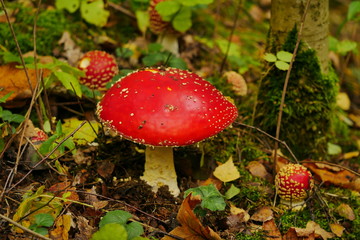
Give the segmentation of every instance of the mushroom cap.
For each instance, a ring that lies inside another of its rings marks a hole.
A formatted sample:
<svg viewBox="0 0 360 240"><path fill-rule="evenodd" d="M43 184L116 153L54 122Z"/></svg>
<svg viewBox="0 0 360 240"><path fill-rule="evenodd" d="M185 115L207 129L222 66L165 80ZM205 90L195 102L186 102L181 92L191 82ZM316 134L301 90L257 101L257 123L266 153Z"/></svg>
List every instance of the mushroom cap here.
<svg viewBox="0 0 360 240"><path fill-rule="evenodd" d="M97 50L93 50L95 51L90 51L85 54L80 60L78 64L78 69L84 71L86 76L80 78L80 82L85 85L92 89L101 90L105 89L105 85L118 73L118 69L117 64L114 57L106 52Z"/></svg>
<svg viewBox="0 0 360 240"><path fill-rule="evenodd" d="M282 199L295 202L299 201L303 201L308 196L308 192L313 188L314 184L311 173L307 169L307 168L299 164L288 164L283 167L280 170L277 174L275 178L275 183L278 195Z"/></svg>
<svg viewBox="0 0 360 240"><path fill-rule="evenodd" d="M155 146L180 146L189 145L203 140L220 132L232 123L238 115L236 106L225 98L215 87L196 74L183 70L172 68L150 68L144 70L136 71L118 80L107 92L98 104L97 110L97 114L101 122L125 138L138 143Z"/></svg>

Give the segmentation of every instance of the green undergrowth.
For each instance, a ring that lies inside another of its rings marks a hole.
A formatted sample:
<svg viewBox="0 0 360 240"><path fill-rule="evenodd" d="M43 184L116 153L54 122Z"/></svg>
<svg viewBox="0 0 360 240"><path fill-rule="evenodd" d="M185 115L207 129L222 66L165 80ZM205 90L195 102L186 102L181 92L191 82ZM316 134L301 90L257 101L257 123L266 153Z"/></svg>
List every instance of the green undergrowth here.
<svg viewBox="0 0 360 240"><path fill-rule="evenodd" d="M337 84L338 80L337 76L331 69L327 75L322 75L315 50L305 48L301 43L292 69L287 90L281 126L281 130L280 139L285 141L299 159L303 159L311 157L321 157L326 156L327 143L330 139L332 123L335 117L334 112L336 97L338 90ZM286 72L279 69L273 66L267 66L270 68L262 80L258 95L255 119L255 126L275 136L279 108L281 101ZM289 52L293 52L297 37L297 31L295 29L289 33L288 37L281 50ZM276 53L276 49L272 49L272 53Z"/></svg>

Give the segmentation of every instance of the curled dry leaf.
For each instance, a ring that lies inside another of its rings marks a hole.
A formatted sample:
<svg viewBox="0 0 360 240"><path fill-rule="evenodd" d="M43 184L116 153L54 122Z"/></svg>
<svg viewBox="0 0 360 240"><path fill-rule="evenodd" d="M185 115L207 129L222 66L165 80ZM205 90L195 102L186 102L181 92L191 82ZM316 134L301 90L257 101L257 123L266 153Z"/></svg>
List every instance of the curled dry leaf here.
<svg viewBox="0 0 360 240"><path fill-rule="evenodd" d="M316 179L320 179L322 182L327 183L334 184L334 185L342 187L351 189L359 192L360 190L360 178L355 174L347 170L340 167L334 166L326 163L326 162L320 163L304 162L301 164L310 169Z"/></svg>
<svg viewBox="0 0 360 240"><path fill-rule="evenodd" d="M335 211L342 217L343 217L351 221L355 220L355 214L353 210L348 204L343 203L341 204L337 207Z"/></svg>
<svg viewBox="0 0 360 240"><path fill-rule="evenodd" d="M50 232L51 239L54 240L68 240L69 238L69 231L71 227L72 220L71 215L66 214L57 218L55 222L55 229Z"/></svg>
<svg viewBox="0 0 360 240"><path fill-rule="evenodd" d="M315 240L315 235L314 231L309 230L305 229L301 229L293 227L291 227L282 238L284 240Z"/></svg>
<svg viewBox="0 0 360 240"><path fill-rule="evenodd" d="M227 218L226 222L229 227L230 232L242 232L245 228L245 223L250 219L250 215L244 209L238 208L232 204L230 206L230 211L231 215L227 217Z"/></svg>
<svg viewBox="0 0 360 240"><path fill-rule="evenodd" d="M71 186L71 182L70 181L66 181L64 182L56 183L49 188L48 191L54 193L54 196L69 199L67 200L79 201L79 195L75 192L76 190L76 188ZM63 203L68 204L72 203L70 202L72 201L66 201Z"/></svg>
<svg viewBox="0 0 360 240"><path fill-rule="evenodd" d="M272 219L264 222L262 227L265 232L265 239L268 240L281 239L281 234L275 223L274 219Z"/></svg>
<svg viewBox="0 0 360 240"><path fill-rule="evenodd" d="M269 220L273 219L273 212L270 207L266 206L259 208L253 215L252 215L250 219L254 221L261 222L269 221Z"/></svg>
<svg viewBox="0 0 360 240"><path fill-rule="evenodd" d="M320 237L325 240L329 238L333 238L334 236L334 234L326 231L320 227L320 225L313 221L309 221L306 226L306 229L314 230L315 236L316 238Z"/></svg>
<svg viewBox="0 0 360 240"><path fill-rule="evenodd" d="M342 225L336 223L334 224L329 224L332 232L338 237L341 237L345 229Z"/></svg>
<svg viewBox="0 0 360 240"><path fill-rule="evenodd" d="M80 240L86 240L90 239L95 230L90 224L89 226L89 220L82 216L78 216L77 219L76 223L77 225L78 232L77 234L76 232L75 239Z"/></svg>
<svg viewBox="0 0 360 240"><path fill-rule="evenodd" d="M247 168L252 175L256 177L258 177L264 179L270 180L271 178L271 176L267 171L263 164L257 161L251 161L246 168Z"/></svg>
<svg viewBox="0 0 360 240"><path fill-rule="evenodd" d="M203 226L199 219L196 216L192 210L202 201L200 199L189 194L184 200L181 205L177 216L177 220L181 226L177 227L170 232L170 234L180 237L186 240L221 240L220 236L215 232L211 228ZM160 240L174 240L170 237L166 236Z"/></svg>
<svg viewBox="0 0 360 240"><path fill-rule="evenodd" d="M229 71L224 74L224 75L226 78L228 83L231 84L232 88L232 89L236 95L243 96L245 96L247 93L247 85L245 80L242 75L234 71Z"/></svg>

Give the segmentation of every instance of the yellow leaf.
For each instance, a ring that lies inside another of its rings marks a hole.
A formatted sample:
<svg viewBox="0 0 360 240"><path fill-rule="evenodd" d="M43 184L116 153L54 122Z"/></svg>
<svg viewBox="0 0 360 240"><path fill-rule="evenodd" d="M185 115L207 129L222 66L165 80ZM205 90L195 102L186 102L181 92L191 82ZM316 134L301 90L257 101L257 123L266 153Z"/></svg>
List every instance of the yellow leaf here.
<svg viewBox="0 0 360 240"><path fill-rule="evenodd" d="M96 139L99 127L99 123L96 121L90 121L90 125L87 121L73 136L73 141L80 145L83 145L93 141ZM71 133L84 121L74 118L69 118L71 119L66 119L64 120L65 122L62 126L63 131L66 135Z"/></svg>
<svg viewBox="0 0 360 240"><path fill-rule="evenodd" d="M232 158L231 156L227 162L223 164L218 166L214 171L213 173L215 177L224 182L229 182L238 179L240 176L240 174L233 162Z"/></svg>
<svg viewBox="0 0 360 240"><path fill-rule="evenodd" d="M351 207L347 204L341 203L343 204L341 204L336 208L336 212L341 216L351 221L355 220L355 214Z"/></svg>
<svg viewBox="0 0 360 240"><path fill-rule="evenodd" d="M343 233L343 232L345 229L342 225L338 224L330 224L331 231L338 237L341 237Z"/></svg>
<svg viewBox="0 0 360 240"><path fill-rule="evenodd" d="M340 92L337 97L337 105L342 109L346 111L350 109L351 102L349 97L348 96L345 92Z"/></svg>

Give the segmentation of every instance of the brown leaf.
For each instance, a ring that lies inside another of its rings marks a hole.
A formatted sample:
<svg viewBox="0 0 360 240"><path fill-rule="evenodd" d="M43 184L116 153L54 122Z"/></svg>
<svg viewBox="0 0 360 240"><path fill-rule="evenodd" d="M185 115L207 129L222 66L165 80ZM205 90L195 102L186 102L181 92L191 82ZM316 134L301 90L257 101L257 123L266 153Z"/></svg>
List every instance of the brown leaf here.
<svg viewBox="0 0 360 240"><path fill-rule="evenodd" d="M320 179L320 180L325 183L329 183L338 186L351 189L353 190L360 191L360 179L358 176L351 172L347 170L340 167L334 166L326 163L326 162L322 163L318 163L304 162L301 164L308 168L314 173L315 177L316 178Z"/></svg>
<svg viewBox="0 0 360 240"><path fill-rule="evenodd" d="M314 230L315 236L317 238L321 236L322 239L327 240L329 238L333 238L334 236L334 234L326 231L320 227L320 225L313 221L309 221L306 226L306 229Z"/></svg>
<svg viewBox="0 0 360 240"><path fill-rule="evenodd" d="M345 229L342 225L335 223L333 224L329 224L332 232L338 237L341 237L343 233L343 232Z"/></svg>
<svg viewBox="0 0 360 240"><path fill-rule="evenodd" d="M71 182L67 181L63 182L57 183L51 186L48 190L49 192L53 192L56 197L63 197L67 199L75 201L79 201L79 195L75 192L76 188L75 187L71 187ZM66 201L63 203L68 204L72 203L70 202L72 201Z"/></svg>
<svg viewBox="0 0 360 240"><path fill-rule="evenodd" d="M242 75L234 71L229 71L224 74L224 75L227 79L227 81L230 85L231 84L232 89L236 95L243 96L245 96L247 93L247 85L245 80Z"/></svg>
<svg viewBox="0 0 360 240"><path fill-rule="evenodd" d="M351 221L355 220L355 214L353 210L348 204L343 203L341 204L337 207L335 211L341 216Z"/></svg>
<svg viewBox="0 0 360 240"><path fill-rule="evenodd" d="M114 170L115 166L112 162L108 161L102 161L99 165L97 169L97 172L101 177L106 178L107 178L111 177Z"/></svg>
<svg viewBox="0 0 360 240"><path fill-rule="evenodd" d="M94 227L93 227L89 225L89 221L84 217L82 216L78 216L77 219L76 224L77 222L77 228L79 232L75 234L75 239L80 240L86 240L90 239L94 231Z"/></svg>
<svg viewBox="0 0 360 240"><path fill-rule="evenodd" d="M54 240L67 240L69 239L69 235L68 233L70 229L72 220L70 215L65 214L57 218L55 222L55 229L50 232L51 239Z"/></svg>
<svg viewBox="0 0 360 240"><path fill-rule="evenodd" d="M291 227L288 231L283 237L282 239L285 240L313 240L315 239L315 235L314 231L309 231L305 229L302 229Z"/></svg>
<svg viewBox="0 0 360 240"><path fill-rule="evenodd" d="M250 219L254 221L261 222L269 221L269 220L273 219L273 212L270 207L266 206L259 208L253 215L252 215Z"/></svg>
<svg viewBox="0 0 360 240"><path fill-rule="evenodd" d="M264 165L257 161L251 161L246 168L247 168L252 175L258 177L265 179L270 179L271 177L271 175L269 174L264 166Z"/></svg>
<svg viewBox="0 0 360 240"><path fill-rule="evenodd" d="M274 219L272 219L264 222L262 227L266 234L265 235L265 239L268 240L281 240L282 238L281 234L275 223Z"/></svg>
<svg viewBox="0 0 360 240"><path fill-rule="evenodd" d="M177 219L181 226L174 229L170 232L170 234L183 238L186 240L221 240L220 236L215 232L211 228L203 226L199 219L196 216L192 210L202 201L200 199L189 194L184 200L181 205L177 217ZM173 238L166 236L161 239L164 240L173 240Z"/></svg>
<svg viewBox="0 0 360 240"><path fill-rule="evenodd" d="M7 100L5 106L9 108L17 107L21 107L25 105L25 100L32 97L31 86L33 90L37 83L35 70L31 69L28 69L28 73L30 81L29 83L28 80L23 69L15 68L19 64L13 63L0 66L0 80L1 78L0 88L3 91L0 91L0 98L11 92L13 92ZM50 72L48 69L43 71L44 76L47 76Z"/></svg>

